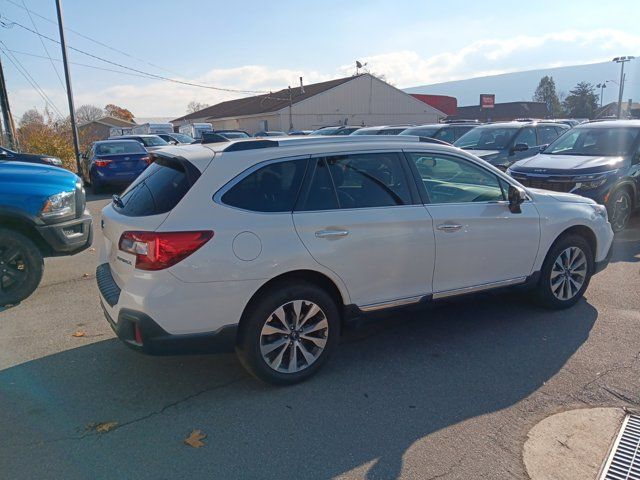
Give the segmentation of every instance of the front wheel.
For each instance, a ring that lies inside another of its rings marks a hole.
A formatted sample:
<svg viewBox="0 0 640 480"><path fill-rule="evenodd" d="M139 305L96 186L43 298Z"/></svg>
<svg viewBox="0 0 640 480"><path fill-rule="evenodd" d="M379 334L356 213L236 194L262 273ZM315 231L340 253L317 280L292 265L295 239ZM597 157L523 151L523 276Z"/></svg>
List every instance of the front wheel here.
<svg viewBox="0 0 640 480"><path fill-rule="evenodd" d="M543 265L537 289L537 294L543 305L555 309L563 309L573 306L584 294L594 270L594 260L590 245L583 237L576 235L567 235L557 240L548 253Z"/></svg>
<svg viewBox="0 0 640 480"><path fill-rule="evenodd" d="M283 385L301 382L317 372L338 344L340 325L338 309L332 297L323 290L311 284L298 282L294 285L277 287L267 290L245 313L239 334L237 352L241 362L249 372L259 379L272 384Z"/></svg>
<svg viewBox="0 0 640 480"><path fill-rule="evenodd" d="M611 196L607 205L608 215L613 231L617 233L625 229L629 221L633 205L631 196L627 190L623 189L617 189Z"/></svg>
<svg viewBox="0 0 640 480"><path fill-rule="evenodd" d="M33 293L39 284L43 273L43 258L39 250L33 242L25 236L12 230L0 228L0 306L17 304Z"/></svg>

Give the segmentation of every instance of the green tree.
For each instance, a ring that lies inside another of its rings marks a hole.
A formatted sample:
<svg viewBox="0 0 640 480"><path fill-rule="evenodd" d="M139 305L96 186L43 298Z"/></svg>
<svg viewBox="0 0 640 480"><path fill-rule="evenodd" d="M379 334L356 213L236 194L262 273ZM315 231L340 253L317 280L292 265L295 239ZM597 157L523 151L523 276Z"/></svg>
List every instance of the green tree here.
<svg viewBox="0 0 640 480"><path fill-rule="evenodd" d="M562 107L556 89L555 83L552 76L543 76L540 81L533 96L533 100L537 102L541 102L546 104L548 113L554 117L562 116Z"/></svg>
<svg viewBox="0 0 640 480"><path fill-rule="evenodd" d="M598 107L598 96L595 92L595 87L590 83L582 81L578 83L568 94L563 103L564 108L568 116L575 118L593 118Z"/></svg>

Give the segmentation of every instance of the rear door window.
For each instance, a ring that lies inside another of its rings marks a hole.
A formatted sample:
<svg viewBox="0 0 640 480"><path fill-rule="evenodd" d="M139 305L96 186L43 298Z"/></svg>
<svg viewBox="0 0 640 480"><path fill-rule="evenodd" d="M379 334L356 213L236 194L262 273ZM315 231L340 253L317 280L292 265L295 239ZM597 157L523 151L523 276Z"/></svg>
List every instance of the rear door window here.
<svg viewBox="0 0 640 480"><path fill-rule="evenodd" d="M401 158L397 153L363 153L357 154L327 157L326 161L337 192L340 208L368 208L411 204L411 196Z"/></svg>
<svg viewBox="0 0 640 480"><path fill-rule="evenodd" d="M308 186L301 195L296 207L296 211L317 211L339 209L338 198L338 194L336 191L327 165L324 158L313 160L309 168L310 170L309 175Z"/></svg>
<svg viewBox="0 0 640 480"><path fill-rule="evenodd" d="M524 144L528 146L528 147L532 147L538 145L536 137L536 132L534 128L530 127L524 127L520 132L516 138L514 144Z"/></svg>
<svg viewBox="0 0 640 480"><path fill-rule="evenodd" d="M538 126L538 132L540 140L540 144L549 144L557 138L558 134L558 128L554 126Z"/></svg>
<svg viewBox="0 0 640 480"><path fill-rule="evenodd" d="M455 140L454 129L452 128L446 127L442 127L436 134L433 138L444 141L449 143L453 143Z"/></svg>
<svg viewBox="0 0 640 480"><path fill-rule="evenodd" d="M230 188L227 192L222 195L221 200L224 204L246 210L257 212L292 212L298 195L307 165L307 159L298 159L289 161L281 161L264 166L247 175Z"/></svg>
<svg viewBox="0 0 640 480"><path fill-rule="evenodd" d="M186 165L177 160L159 157L125 190L121 197L122 204L114 203L114 207L119 213L129 216L145 216L161 214L168 212L176 206L188 191L201 173L192 165Z"/></svg>

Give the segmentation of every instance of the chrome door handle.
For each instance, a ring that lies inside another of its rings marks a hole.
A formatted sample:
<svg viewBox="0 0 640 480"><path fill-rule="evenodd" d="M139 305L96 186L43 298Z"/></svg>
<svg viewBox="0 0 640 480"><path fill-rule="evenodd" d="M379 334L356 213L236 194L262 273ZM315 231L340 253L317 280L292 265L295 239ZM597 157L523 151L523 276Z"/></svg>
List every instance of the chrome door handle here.
<svg viewBox="0 0 640 480"><path fill-rule="evenodd" d="M454 232L460 230L463 226L459 224L441 224L436 227L439 230L446 232Z"/></svg>
<svg viewBox="0 0 640 480"><path fill-rule="evenodd" d="M343 237L348 235L350 231L346 230L320 230L315 232L315 237L318 238L326 238Z"/></svg>

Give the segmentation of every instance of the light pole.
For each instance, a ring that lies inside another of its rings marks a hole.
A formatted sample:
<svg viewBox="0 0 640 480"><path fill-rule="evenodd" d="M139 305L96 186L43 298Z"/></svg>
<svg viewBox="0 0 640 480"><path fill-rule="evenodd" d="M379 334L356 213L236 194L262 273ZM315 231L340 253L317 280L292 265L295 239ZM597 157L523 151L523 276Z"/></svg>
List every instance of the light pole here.
<svg viewBox="0 0 640 480"><path fill-rule="evenodd" d="M619 93L617 109L617 118L620 119L622 111L622 102L624 87L624 64L634 59L634 56L624 56L620 57L616 57L611 61L621 64L621 68L619 89Z"/></svg>
<svg viewBox="0 0 640 480"><path fill-rule="evenodd" d="M607 85L606 86L607 81L606 81L596 85L596 88L600 88L601 92L600 97L600 108L602 108L603 104L603 92Z"/></svg>

